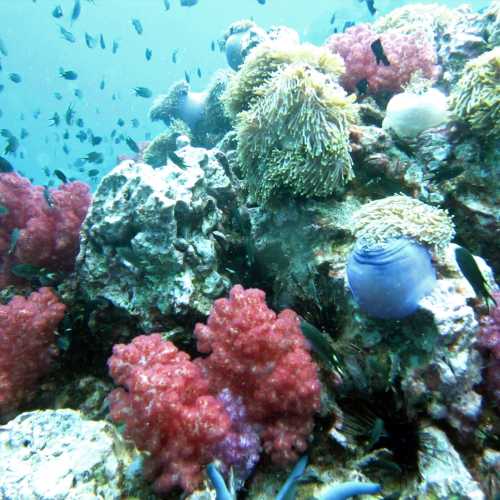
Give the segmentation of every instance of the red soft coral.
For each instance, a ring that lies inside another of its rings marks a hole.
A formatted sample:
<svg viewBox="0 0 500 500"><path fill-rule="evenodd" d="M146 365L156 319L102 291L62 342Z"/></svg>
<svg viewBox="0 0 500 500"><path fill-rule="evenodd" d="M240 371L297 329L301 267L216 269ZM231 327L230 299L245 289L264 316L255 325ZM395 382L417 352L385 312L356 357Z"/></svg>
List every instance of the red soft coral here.
<svg viewBox="0 0 500 500"><path fill-rule="evenodd" d="M232 288L229 299L220 299L215 302L206 325L198 323L195 328L198 350L210 355L195 361L203 370L210 381L211 390L216 392L228 387L234 394L242 396L248 411L249 419L260 426L263 449L272 456L274 462L283 464L294 460L306 449L308 437L313 429L313 415L320 407L320 385L317 367L310 355L309 346L301 331L299 319L296 313L290 310L284 310L278 315L267 307L264 292L257 289L244 289L239 284Z"/></svg>
<svg viewBox="0 0 500 500"><path fill-rule="evenodd" d="M230 431L231 423L222 403L209 393L209 383L203 376L199 367L190 361L189 355L180 351L170 342L162 340L158 333L136 337L131 344L114 346L113 354L108 362L111 376L123 387L113 391L110 396L111 415L114 420L126 423L126 436L132 439L139 448L151 452L145 466L146 476L155 480L155 490L163 494L177 485L187 491L193 491L202 479L202 469L212 458L212 448Z"/></svg>
<svg viewBox="0 0 500 500"><path fill-rule="evenodd" d="M54 344L55 338L54 332L59 322L64 316L65 307L54 293L48 288L41 288L38 292L34 292L27 298L16 296L6 305L0 305L0 414L6 413L16 408L34 387L37 380L47 372L57 351Z"/></svg>
<svg viewBox="0 0 500 500"><path fill-rule="evenodd" d="M29 180L15 173L1 173L0 178L0 202L9 212L2 216L2 223L0 229L0 262L2 270L0 274L0 286L5 286L16 281L10 271L14 265L22 263L46 268L52 271L71 271L79 248L79 231L91 201L89 186L81 182L74 182L61 185L58 189L49 189L50 207L47 202L43 187L32 185ZM11 242L14 228L21 231L13 249Z"/></svg>
<svg viewBox="0 0 500 500"><path fill-rule="evenodd" d="M490 391L498 404L500 401L500 290L493 293L496 305L487 317L482 319L481 324L481 328L478 337L479 346L489 352L489 356L488 365L486 371L486 378Z"/></svg>
<svg viewBox="0 0 500 500"><path fill-rule="evenodd" d="M341 77L341 83L347 91L355 91L357 83L364 79L368 80L368 92L374 94L382 91L395 92L401 91L404 84L408 83L411 77L417 70L421 70L422 75L430 79L435 79L439 73L439 68L436 64L436 56L433 44L424 34L415 33L411 34L405 34L393 29L381 34L376 32L367 24L361 24L347 29L344 33L334 34L327 40L326 45L332 52L337 53L344 59L346 68L345 74ZM383 63L377 64L370 44L379 38L390 65L386 67Z"/></svg>

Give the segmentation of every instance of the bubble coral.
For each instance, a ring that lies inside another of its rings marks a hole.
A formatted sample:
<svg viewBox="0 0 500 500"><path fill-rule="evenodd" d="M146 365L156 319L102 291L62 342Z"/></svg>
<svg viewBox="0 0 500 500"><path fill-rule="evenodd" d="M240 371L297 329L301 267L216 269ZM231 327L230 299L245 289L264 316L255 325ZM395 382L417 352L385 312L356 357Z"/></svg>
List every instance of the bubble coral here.
<svg viewBox="0 0 500 500"><path fill-rule="evenodd" d="M500 46L468 62L465 67L461 77L451 94L451 110L457 119L466 123L473 131L489 138L496 139L500 138Z"/></svg>
<svg viewBox="0 0 500 500"><path fill-rule="evenodd" d="M500 291L497 291L492 294L496 304L490 314L482 319L480 331L478 335L478 345L483 349L489 352L489 361L486 370L486 379L491 393L497 404L500 404Z"/></svg>
<svg viewBox="0 0 500 500"><path fill-rule="evenodd" d="M226 91L223 95L222 99L227 115L232 118L236 117L238 113L249 108L264 92L264 86L276 72L285 66L297 62L308 63L311 67L335 80L344 72L344 65L340 57L332 54L327 49L308 44L301 44L289 42L287 37L286 43L282 40L269 40L261 43L251 51L239 71L232 76Z"/></svg>
<svg viewBox="0 0 500 500"><path fill-rule="evenodd" d="M268 308L265 302L265 292L257 289L245 289L239 285L232 287L229 298L216 299L206 324L196 323L195 330L198 351L209 355L196 361L210 382L210 387L217 392L228 387L233 394L242 397L250 421L259 426L262 446L275 463L284 464L294 461L307 448L307 439L313 428L313 416L320 408L320 385L317 366L311 358L309 346L301 331L299 319L296 313L290 310L285 310L277 314Z"/></svg>
<svg viewBox="0 0 500 500"><path fill-rule="evenodd" d="M439 68L436 64L436 57L433 44L425 34L421 32L406 34L396 29L391 29L381 34L376 32L369 24L361 24L349 28L345 32L332 35L326 42L326 47L335 54L339 54L344 59L346 70L340 81L346 90L354 91L359 81L366 79L368 83L368 92L374 94L381 92L400 92L404 84L408 83L415 72L420 70L423 76L431 80L435 80L439 73ZM378 38L381 42L385 53L391 65L377 64L371 45Z"/></svg>
<svg viewBox="0 0 500 500"><path fill-rule="evenodd" d="M108 361L109 371L115 382L123 387L114 390L109 397L111 418L117 422L125 422L125 436L133 440L138 448L150 453L145 463L145 476L154 480L154 488L159 493L165 493L177 485L186 491L193 491L201 481L203 468L212 458L212 449L230 430L231 422L222 402L210 393L208 380L204 378L201 368L191 361L188 354L180 351L170 342L162 340L159 334L137 337L128 345L119 344L113 347L113 354Z"/></svg>
<svg viewBox="0 0 500 500"><path fill-rule="evenodd" d="M423 246L405 238L391 239L384 243L366 246L362 241L358 241L349 257L347 265L347 273L349 286L357 303L363 311L372 316L385 319L401 319L412 314L417 310L419 301L425 296L432 291L436 283L436 274L431 262L430 254Z"/></svg>
<svg viewBox="0 0 500 500"><path fill-rule="evenodd" d="M352 230L357 239L364 241L369 247L396 238L405 237L422 244L438 256L442 254L453 238L455 234L454 226L451 218L445 210L430 206L420 201L404 195L395 195L367 203L354 213L351 219Z"/></svg>
<svg viewBox="0 0 500 500"><path fill-rule="evenodd" d="M47 373L57 352L54 331L64 315L65 307L50 288L41 288L38 292L34 292L27 298L20 296L13 297L7 305L0 305L0 415L13 410L25 399L34 388L38 379Z"/></svg>
<svg viewBox="0 0 500 500"><path fill-rule="evenodd" d="M32 185L29 180L15 173L2 173L0 177L0 202L9 212L0 216L2 221L0 228L0 263L2 270L0 274L0 287L16 281L10 272L11 267L21 263L46 268L51 271L72 271L79 248L79 231L91 201L89 186L81 182L66 183L55 189L50 189L44 192L44 187ZM20 229L19 236L13 248L12 237L13 229Z"/></svg>
<svg viewBox="0 0 500 500"><path fill-rule="evenodd" d="M265 202L275 195L281 193L303 196L325 197L330 195L353 176L349 139L349 126L357 121L357 110L353 96L347 96L344 90L327 76L305 63L295 63L282 68L262 89L262 95L249 110L239 114L237 128L239 161L248 179L250 190L257 200Z"/></svg>

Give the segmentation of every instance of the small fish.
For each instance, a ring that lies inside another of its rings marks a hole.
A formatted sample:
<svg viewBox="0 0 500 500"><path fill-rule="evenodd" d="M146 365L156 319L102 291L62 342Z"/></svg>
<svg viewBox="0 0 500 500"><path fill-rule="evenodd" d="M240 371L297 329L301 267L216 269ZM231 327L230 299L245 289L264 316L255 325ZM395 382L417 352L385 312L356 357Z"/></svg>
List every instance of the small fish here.
<svg viewBox="0 0 500 500"><path fill-rule="evenodd" d="M145 57L147 61L150 61L152 56L152 50L148 48L147 48L145 52Z"/></svg>
<svg viewBox="0 0 500 500"><path fill-rule="evenodd" d="M5 44L2 39L1 37L0 40L0 52L3 56L7 57L8 55L8 51Z"/></svg>
<svg viewBox="0 0 500 500"><path fill-rule="evenodd" d="M68 144L64 144L62 149L65 154L68 155L70 151L68 146L66 145Z"/></svg>
<svg viewBox="0 0 500 500"><path fill-rule="evenodd" d="M103 34L100 34L99 41L101 49L104 50L106 49L106 46Z"/></svg>
<svg viewBox="0 0 500 500"><path fill-rule="evenodd" d="M216 48L216 46L215 41L212 41L211 44L211 51L214 52Z"/></svg>
<svg viewBox="0 0 500 500"><path fill-rule="evenodd" d="M60 92L56 92L55 91L54 96L57 100L61 100L63 97L61 93Z"/></svg>
<svg viewBox="0 0 500 500"><path fill-rule="evenodd" d="M434 172L430 173L431 174L423 179L425 180L429 180L438 184L447 180L450 180L462 174L465 170L465 168L461 166L449 168L441 168Z"/></svg>
<svg viewBox="0 0 500 500"><path fill-rule="evenodd" d="M17 84L21 82L22 80L21 76L17 73L10 73L9 76L9 78L12 82Z"/></svg>
<svg viewBox="0 0 500 500"><path fill-rule="evenodd" d="M0 131L0 135L5 138L8 138L13 136L13 134L7 129L1 129Z"/></svg>
<svg viewBox="0 0 500 500"><path fill-rule="evenodd" d="M385 54L384 51L380 38L379 38L372 42L370 46L373 53L376 59L376 64L379 65L381 61L385 66L389 66L391 64L390 63Z"/></svg>
<svg viewBox="0 0 500 500"><path fill-rule="evenodd" d="M97 177L95 176L99 175L99 170L97 169L92 169L88 171L87 174L90 178Z"/></svg>
<svg viewBox="0 0 500 500"><path fill-rule="evenodd" d="M104 90L105 86L105 81L103 78L100 83L100 87L99 85L100 90Z"/></svg>
<svg viewBox="0 0 500 500"><path fill-rule="evenodd" d="M165 11L166 11L170 10L171 4L170 6L170 1L168 0L163 0L164 5L165 9Z"/></svg>
<svg viewBox="0 0 500 500"><path fill-rule="evenodd" d="M93 151L89 153L84 157L83 158L84 160L90 163L95 163L99 164L103 162L103 157L102 153L101 153Z"/></svg>
<svg viewBox="0 0 500 500"><path fill-rule="evenodd" d="M202 76L201 68L199 66L197 69L197 75L200 79Z"/></svg>
<svg viewBox="0 0 500 500"><path fill-rule="evenodd" d="M85 126L84 124L84 120L82 118L78 118L76 122L76 124L79 128L83 128Z"/></svg>
<svg viewBox="0 0 500 500"><path fill-rule="evenodd" d="M176 64L177 62L177 57L178 49L176 49L172 52L171 61L172 59L172 63Z"/></svg>
<svg viewBox="0 0 500 500"><path fill-rule="evenodd" d="M49 208L53 208L54 206L54 204L53 199L48 186L46 184L43 188L43 195L46 202Z"/></svg>
<svg viewBox="0 0 500 500"><path fill-rule="evenodd" d="M102 137L98 136L92 136L91 140L91 144L94 146L95 146L99 145L102 141Z"/></svg>
<svg viewBox="0 0 500 500"><path fill-rule="evenodd" d="M4 216L9 214L10 211L9 210L5 205L1 204L0 205L0 216Z"/></svg>
<svg viewBox="0 0 500 500"><path fill-rule="evenodd" d="M266 4L266 0L257 0L257 1L260 5L264 5Z"/></svg>
<svg viewBox="0 0 500 500"><path fill-rule="evenodd" d="M134 28L138 35L142 35L143 31L143 28L141 23L139 19L134 19L136 18L132 19L132 24Z"/></svg>
<svg viewBox="0 0 500 500"><path fill-rule="evenodd" d="M12 172L15 170L14 169L10 162L4 158L0 156L0 173L5 173Z"/></svg>
<svg viewBox="0 0 500 500"><path fill-rule="evenodd" d="M110 135L111 138L114 138L117 132L116 129L113 129Z"/></svg>
<svg viewBox="0 0 500 500"><path fill-rule="evenodd" d="M187 71L184 72L185 79L187 83L190 83L190 77Z"/></svg>
<svg viewBox="0 0 500 500"><path fill-rule="evenodd" d="M136 87L132 89L137 97L138 96L145 98L149 98L152 97L152 91L149 89L145 87Z"/></svg>
<svg viewBox="0 0 500 500"><path fill-rule="evenodd" d="M455 250L455 255L456 261L463 275L468 281L471 286L478 297L483 297L488 307L490 299L494 305L496 302L489 290L487 282L481 272L472 254L465 248L458 246Z"/></svg>
<svg viewBox="0 0 500 500"><path fill-rule="evenodd" d="M16 155L16 153L19 147L19 142L17 138L12 135L7 138L7 143L4 149L4 154L9 154Z"/></svg>
<svg viewBox="0 0 500 500"><path fill-rule="evenodd" d="M359 95L366 95L367 93L368 88L369 84L367 79L366 78L359 80L356 84L356 88L358 92Z"/></svg>
<svg viewBox="0 0 500 500"><path fill-rule="evenodd" d="M346 21L344 24L342 31L343 32L344 32L348 29L354 26L355 24L355 22L353 21Z"/></svg>
<svg viewBox="0 0 500 500"><path fill-rule="evenodd" d="M135 119L132 119L131 123L133 128L138 128L140 124L139 120L137 118L133 118Z"/></svg>
<svg viewBox="0 0 500 500"><path fill-rule="evenodd" d="M10 238L10 244L9 249L7 255L11 255L15 252L16 246L20 236L21 232L22 231L18 228L14 228L11 233Z"/></svg>
<svg viewBox="0 0 500 500"><path fill-rule="evenodd" d="M60 32L62 36L62 38L71 43L75 43L76 42L76 38L70 31L66 30L63 26L59 26Z"/></svg>
<svg viewBox="0 0 500 500"><path fill-rule="evenodd" d="M83 96L83 92L79 89L75 89L74 92L75 97L80 98L80 100Z"/></svg>
<svg viewBox="0 0 500 500"><path fill-rule="evenodd" d="M56 111L51 118L50 117L49 122L51 122L49 126L58 126L60 123L60 117L58 113Z"/></svg>
<svg viewBox="0 0 500 500"><path fill-rule="evenodd" d="M50 170L46 165L43 169L45 176L49 177L51 175Z"/></svg>
<svg viewBox="0 0 500 500"><path fill-rule="evenodd" d="M65 113L65 121L68 126L70 126L73 124L73 120L76 114L73 108L73 106L74 105L70 104L67 109Z"/></svg>
<svg viewBox="0 0 500 500"><path fill-rule="evenodd" d="M125 125L125 121L121 118L120 117L117 121L117 125L121 127L123 127Z"/></svg>
<svg viewBox="0 0 500 500"><path fill-rule="evenodd" d="M40 109L33 111L33 117L34 119L38 119L41 113L41 110Z"/></svg>
<svg viewBox="0 0 500 500"><path fill-rule="evenodd" d="M79 17L81 12L81 5L80 0L75 0L71 16L71 24L76 21Z"/></svg>
<svg viewBox="0 0 500 500"><path fill-rule="evenodd" d="M117 53L119 46L119 44L115 39L112 44L112 53L115 54Z"/></svg>
<svg viewBox="0 0 500 500"><path fill-rule="evenodd" d="M86 32L85 35L85 41L88 48L92 49L96 47L97 43L97 42L96 38L95 38Z"/></svg>
<svg viewBox="0 0 500 500"><path fill-rule="evenodd" d="M20 132L20 136L21 140L24 139L29 136L29 132L24 128L22 128Z"/></svg>
<svg viewBox="0 0 500 500"><path fill-rule="evenodd" d="M55 169L54 172L53 172L56 177L64 183L67 183L68 181L67 176L61 170L57 169Z"/></svg>
<svg viewBox="0 0 500 500"><path fill-rule="evenodd" d="M61 6L59 5L58 5L53 9L52 14L52 16L57 19L61 18L63 15L63 11Z"/></svg>
<svg viewBox="0 0 500 500"><path fill-rule="evenodd" d="M70 131L66 130L63 135L63 139L66 140L68 140L70 136L69 132Z"/></svg>
<svg viewBox="0 0 500 500"><path fill-rule="evenodd" d="M83 131L81 130L75 137L82 143L87 139L87 134Z"/></svg>
<svg viewBox="0 0 500 500"><path fill-rule="evenodd" d="M336 17L336 13L333 13L330 19L330 25L333 25L335 23Z"/></svg>
<svg viewBox="0 0 500 500"><path fill-rule="evenodd" d="M195 6L198 2L198 0L180 0L180 5L183 6Z"/></svg>
<svg viewBox="0 0 500 500"><path fill-rule="evenodd" d="M365 0L366 4L371 15L374 16L377 11L374 4L374 0Z"/></svg>
<svg viewBox="0 0 500 500"><path fill-rule="evenodd" d="M130 137L127 137L125 140L130 149L136 153L140 153L140 149L136 142Z"/></svg>
<svg viewBox="0 0 500 500"><path fill-rule="evenodd" d="M78 75L75 71L71 70L65 70L61 67L59 70L60 76L61 77L67 80L75 81L78 77Z"/></svg>

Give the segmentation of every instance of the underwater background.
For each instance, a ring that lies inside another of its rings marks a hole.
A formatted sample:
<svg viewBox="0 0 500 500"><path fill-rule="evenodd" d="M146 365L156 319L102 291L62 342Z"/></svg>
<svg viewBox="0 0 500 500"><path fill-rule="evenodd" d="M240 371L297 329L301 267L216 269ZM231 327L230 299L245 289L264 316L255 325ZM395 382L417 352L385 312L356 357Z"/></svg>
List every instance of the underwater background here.
<svg viewBox="0 0 500 500"><path fill-rule="evenodd" d="M118 499L261 500L337 500L353 498L388 500L499 500L500 489L500 0L462 1L315 0L0 0L0 500Z"/></svg>

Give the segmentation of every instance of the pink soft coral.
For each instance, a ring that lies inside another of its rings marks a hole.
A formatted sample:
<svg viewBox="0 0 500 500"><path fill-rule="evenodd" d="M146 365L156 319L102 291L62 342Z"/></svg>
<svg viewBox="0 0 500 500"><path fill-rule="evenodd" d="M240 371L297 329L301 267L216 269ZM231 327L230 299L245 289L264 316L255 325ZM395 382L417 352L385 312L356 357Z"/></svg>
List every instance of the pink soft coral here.
<svg viewBox="0 0 500 500"><path fill-rule="evenodd" d="M155 490L163 494L177 485L187 491L193 491L202 479L202 469L212 458L212 448L229 432L231 421L221 402L209 392L209 382L203 376L199 367L190 361L189 355L180 351L170 342L162 340L159 334L137 337L128 345L115 345L109 363L110 373L116 383L123 387L113 391L110 396L111 417L116 421L126 422L126 436L132 439L139 448L151 454L145 465L146 476L155 480Z"/></svg>
<svg viewBox="0 0 500 500"><path fill-rule="evenodd" d="M354 91L358 82L364 79L368 80L368 92L374 94L382 91L397 92L402 91L402 86L408 82L415 71L420 70L424 76L430 79L435 79L439 73L439 68L436 64L436 57L433 45L423 33L404 34L396 30L389 30L381 34L376 32L367 24L361 24L347 29L344 33L334 34L327 40L326 45L332 52L337 53L345 60L346 70L340 81L347 91ZM390 62L390 66L385 66L381 62L378 66L370 45L380 37L385 54Z"/></svg>
<svg viewBox="0 0 500 500"><path fill-rule="evenodd" d="M1 173L0 178L0 202L9 212L1 216L0 239L0 288L16 281L10 271L14 265L22 263L46 268L52 271L71 271L79 248L79 231L91 201L89 186L81 182L74 182L61 185L58 189L49 189L48 194L50 201L50 207L42 186L35 186L27 179L15 173ZM14 248L11 247L13 229L20 229L19 237Z"/></svg>
<svg viewBox="0 0 500 500"><path fill-rule="evenodd" d="M309 346L301 331L299 319L296 313L288 309L277 314L266 306L264 291L257 289L244 289L239 284L232 288L229 299L216 299L206 325L198 323L195 328L198 350L211 355L194 361L202 368L209 380L212 391L219 391L227 387L233 393L242 397L248 412L249 419L260 426L263 448L276 463L289 463L307 448L307 439L313 429L313 415L320 407L320 386L317 367L310 355Z"/></svg>
<svg viewBox="0 0 500 500"><path fill-rule="evenodd" d="M486 378L490 391L498 404L500 401L500 291L492 293L497 305L492 310L489 315L482 319L481 324L481 328L478 337L478 342L479 346L489 352L488 356L489 358L486 370Z"/></svg>
<svg viewBox="0 0 500 500"><path fill-rule="evenodd" d="M57 296L48 288L41 288L38 292L34 292L27 298L16 296L6 305L0 305L0 414L6 413L16 408L34 387L37 380L47 372L56 353L54 332L59 322L64 316L65 306L59 301Z"/></svg>

